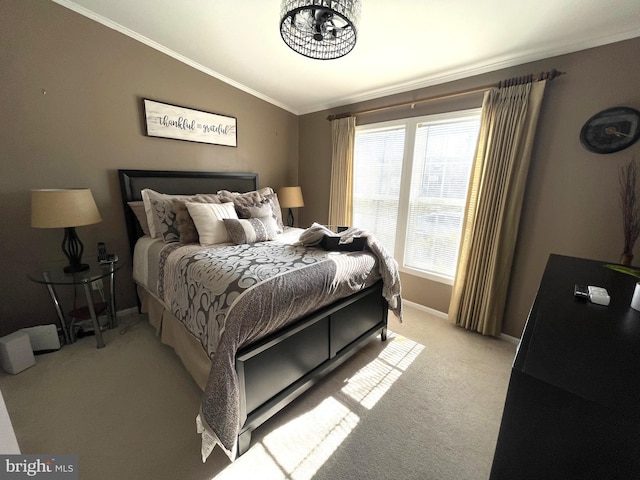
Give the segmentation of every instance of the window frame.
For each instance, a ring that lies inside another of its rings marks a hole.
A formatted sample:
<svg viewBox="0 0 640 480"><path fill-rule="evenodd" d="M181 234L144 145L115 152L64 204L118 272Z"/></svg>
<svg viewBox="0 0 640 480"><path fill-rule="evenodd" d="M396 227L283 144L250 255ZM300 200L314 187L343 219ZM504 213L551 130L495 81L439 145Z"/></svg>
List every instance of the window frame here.
<svg viewBox="0 0 640 480"><path fill-rule="evenodd" d="M394 128L405 128L405 142L401 174L400 189L398 200L397 225L395 237L395 251L391 253L397 261L399 270L405 273L447 285L453 285L455 275L449 276L407 266L405 263L406 243L408 227L411 186L416 140L416 132L419 124L430 124L445 123L455 119L476 118L480 121L481 113L481 107L407 118L361 125L356 126L356 135L360 132L369 132ZM462 231L464 227L464 217L460 232L460 240L462 237Z"/></svg>

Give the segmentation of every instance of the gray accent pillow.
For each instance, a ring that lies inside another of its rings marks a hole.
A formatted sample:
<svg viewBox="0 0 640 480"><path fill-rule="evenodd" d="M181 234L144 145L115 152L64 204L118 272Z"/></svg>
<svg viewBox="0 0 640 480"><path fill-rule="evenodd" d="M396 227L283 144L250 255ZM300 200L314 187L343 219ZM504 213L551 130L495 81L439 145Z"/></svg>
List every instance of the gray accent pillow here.
<svg viewBox="0 0 640 480"><path fill-rule="evenodd" d="M224 224L231 240L236 244L249 244L266 241L274 239L276 234L275 230L276 224L271 216L246 219L223 219Z"/></svg>
<svg viewBox="0 0 640 480"><path fill-rule="evenodd" d="M277 234L284 232L281 209L278 201L277 196L271 187L264 187L259 190L243 193L232 192L224 190L219 191L218 195L223 202L233 202L239 218L252 218L260 216L268 215L267 210L262 208L267 204L271 210L271 215L275 221L277 226ZM256 207L259 209L257 212Z"/></svg>
<svg viewBox="0 0 640 480"><path fill-rule="evenodd" d="M254 218L269 216L272 214L271 205L265 201L257 205L242 206L235 204L234 205L239 218L243 219Z"/></svg>

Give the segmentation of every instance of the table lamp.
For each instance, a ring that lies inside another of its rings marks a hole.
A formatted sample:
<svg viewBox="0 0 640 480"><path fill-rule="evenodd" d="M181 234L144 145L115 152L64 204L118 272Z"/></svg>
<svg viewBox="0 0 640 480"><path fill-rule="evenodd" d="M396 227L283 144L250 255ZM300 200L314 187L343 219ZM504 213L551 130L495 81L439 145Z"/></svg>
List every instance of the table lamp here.
<svg viewBox="0 0 640 480"><path fill-rule="evenodd" d="M80 262L84 248L75 231L75 227L98 223L102 220L94 200L90 189L31 189L31 196L31 226L37 228L65 228L62 250L70 263L63 269L67 273L74 273L88 270L89 266Z"/></svg>
<svg viewBox="0 0 640 480"><path fill-rule="evenodd" d="M296 186L294 187L280 187L277 191L278 202L282 208L288 208L287 225L292 228L294 222L294 218L292 208L304 207L304 203L300 186Z"/></svg>

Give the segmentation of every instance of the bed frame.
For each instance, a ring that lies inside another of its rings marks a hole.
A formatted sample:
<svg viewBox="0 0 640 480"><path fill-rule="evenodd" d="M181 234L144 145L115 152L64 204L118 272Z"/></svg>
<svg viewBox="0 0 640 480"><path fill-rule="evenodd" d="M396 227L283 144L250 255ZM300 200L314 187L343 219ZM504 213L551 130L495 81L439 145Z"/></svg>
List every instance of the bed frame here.
<svg viewBox="0 0 640 480"><path fill-rule="evenodd" d="M238 456L249 450L252 431L279 411L346 360L366 343L379 334L384 342L387 337L388 304L382 295L382 283L378 282L369 288L312 313L279 331L238 351L236 358L236 366L240 387L240 418L242 423L238 440ZM258 189L258 175L254 173L232 173L132 170L118 170L124 210L131 251L142 232L136 218L126 202L141 200L141 189L148 188L164 193L179 194L214 193L223 189L231 191L246 192Z"/></svg>

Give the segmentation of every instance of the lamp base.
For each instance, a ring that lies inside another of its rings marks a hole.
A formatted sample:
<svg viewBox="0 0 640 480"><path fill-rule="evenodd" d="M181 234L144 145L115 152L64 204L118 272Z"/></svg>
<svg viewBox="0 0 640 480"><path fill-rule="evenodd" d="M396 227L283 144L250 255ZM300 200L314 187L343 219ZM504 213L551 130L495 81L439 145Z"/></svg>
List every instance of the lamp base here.
<svg viewBox="0 0 640 480"><path fill-rule="evenodd" d="M78 265L69 265L65 267L63 269L65 273L77 273L89 270L90 266L87 264L80 264Z"/></svg>
<svg viewBox="0 0 640 480"><path fill-rule="evenodd" d="M289 208L288 211L287 221L287 225L290 227L293 227L294 225L294 217L293 212L291 208Z"/></svg>
<svg viewBox="0 0 640 480"><path fill-rule="evenodd" d="M89 265L81 262L82 255L84 247L77 235L74 227L66 227L64 238L62 244L62 249L70 264L64 268L64 273L77 273L89 270Z"/></svg>

